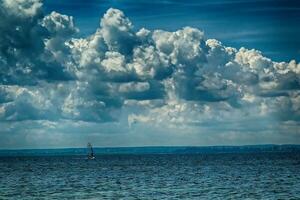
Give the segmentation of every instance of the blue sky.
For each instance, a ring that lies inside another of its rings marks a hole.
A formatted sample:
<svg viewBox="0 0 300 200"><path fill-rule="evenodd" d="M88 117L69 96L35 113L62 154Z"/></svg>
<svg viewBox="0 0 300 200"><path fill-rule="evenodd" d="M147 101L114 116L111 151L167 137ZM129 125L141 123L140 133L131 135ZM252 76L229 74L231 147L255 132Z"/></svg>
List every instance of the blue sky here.
<svg viewBox="0 0 300 200"><path fill-rule="evenodd" d="M246 0L180 1L137 1L125 0L121 1L73 0L56 1L24 0L0 0L0 148L39 148L82 147L91 142L96 146L143 146L218 145L275 144L300 143L300 69L299 58L300 28L297 23L300 17L300 5L295 1Z"/></svg>
<svg viewBox="0 0 300 200"><path fill-rule="evenodd" d="M262 51L264 55L271 58L276 61L288 61L292 59L299 59L300 55L300 29L299 25L300 17L300 3L296 0L215 0L205 1L163 0L165 1L156 0L152 1L144 0L137 1L133 0L114 0L110 1L96 0L67 0L57 1L45 0L45 11L49 13L54 10L69 15L74 16L76 24L81 29L81 34L85 35L92 34L99 25L99 16L102 16L105 11L111 7L122 10L132 21L136 29L144 27L151 30L156 29L172 30L173 31L185 26L191 26L203 30L208 38L214 38L222 41L225 45L239 48L243 46L247 48L254 48Z"/></svg>

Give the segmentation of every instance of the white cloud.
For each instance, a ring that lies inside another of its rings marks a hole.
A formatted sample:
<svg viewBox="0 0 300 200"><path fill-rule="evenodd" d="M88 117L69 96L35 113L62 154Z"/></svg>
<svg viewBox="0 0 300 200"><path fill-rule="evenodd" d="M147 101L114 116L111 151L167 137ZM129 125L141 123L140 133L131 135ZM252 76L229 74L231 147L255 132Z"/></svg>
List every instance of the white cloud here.
<svg viewBox="0 0 300 200"><path fill-rule="evenodd" d="M22 18L27 17L33 17L42 12L41 11L42 4L40 0L13 0L15 1L7 0L3 0L3 9L7 9L8 11L8 15L10 12L13 17L18 17Z"/></svg>
<svg viewBox="0 0 300 200"><path fill-rule="evenodd" d="M135 73L141 78L139 79L162 79L169 75L172 71L172 67L169 60L168 56L156 50L155 47L150 45L151 46L139 46L133 49L133 61L127 65L129 68L134 69Z"/></svg>
<svg viewBox="0 0 300 200"><path fill-rule="evenodd" d="M123 12L119 10L110 8L110 9L106 12L101 20L101 30L105 41L111 51L117 51L121 53L129 53L132 49L135 42L135 36L133 30L133 26L129 19L125 17L125 16Z"/></svg>
<svg viewBox="0 0 300 200"><path fill-rule="evenodd" d="M277 63L263 56L261 52L244 48L237 49L224 46L221 42L214 39L206 39L204 33L197 29L188 27L172 32L161 30L150 31L143 28L136 32L132 24L122 11L115 9L109 9L100 21L100 26L91 36L84 38L77 38L77 30L72 17L53 12L46 16L43 15L40 1L29 0L5 1L0 4L0 15L3 19L0 23L0 118L1 122L24 120L48 120L56 123L62 120L71 120L105 122L119 121L126 127L128 120L131 127L138 123L146 125L153 124L158 127L183 128L196 132L200 127L211 127L215 126L228 128L228 124L233 124L231 128L241 130L240 126L250 127L256 117L283 122L288 121L298 122L300 118L299 103L300 75L300 64L295 61ZM238 126L234 121L239 121Z"/></svg>
<svg viewBox="0 0 300 200"><path fill-rule="evenodd" d="M108 73L113 73L124 72L126 71L125 66L125 57L121 54L117 52L106 52L105 57L106 59L103 60L102 63L101 63L104 68L104 70Z"/></svg>

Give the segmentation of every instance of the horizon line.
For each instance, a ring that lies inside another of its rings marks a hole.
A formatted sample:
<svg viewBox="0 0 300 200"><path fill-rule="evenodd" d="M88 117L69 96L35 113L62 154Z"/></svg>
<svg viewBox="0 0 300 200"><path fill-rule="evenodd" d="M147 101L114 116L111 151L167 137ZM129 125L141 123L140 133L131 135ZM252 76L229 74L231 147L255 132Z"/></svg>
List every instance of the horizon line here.
<svg viewBox="0 0 300 200"><path fill-rule="evenodd" d="M103 146L101 147L97 146L93 146L93 148L103 149L107 149L126 148L188 148L197 148L220 147L245 147L264 146L300 146L300 144L286 143L288 144L275 144L269 143L271 144L265 143L267 144L255 144L235 145L155 145L135 146ZM85 149L86 147L84 146L82 147L56 147L50 148L52 147L40 148L0 148L0 151L13 151L32 150L55 150L62 149L60 150L67 149Z"/></svg>

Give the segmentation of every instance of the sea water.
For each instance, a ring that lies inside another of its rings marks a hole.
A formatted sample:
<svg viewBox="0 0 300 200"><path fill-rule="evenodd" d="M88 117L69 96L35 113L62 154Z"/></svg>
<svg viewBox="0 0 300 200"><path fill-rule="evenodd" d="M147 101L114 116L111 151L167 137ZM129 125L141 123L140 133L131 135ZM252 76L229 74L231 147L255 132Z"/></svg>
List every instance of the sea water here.
<svg viewBox="0 0 300 200"><path fill-rule="evenodd" d="M227 153L223 154L145 154L138 155L130 154L97 155L95 160L87 160L85 156L26 156L0 157L0 199L300 199L300 153Z"/></svg>

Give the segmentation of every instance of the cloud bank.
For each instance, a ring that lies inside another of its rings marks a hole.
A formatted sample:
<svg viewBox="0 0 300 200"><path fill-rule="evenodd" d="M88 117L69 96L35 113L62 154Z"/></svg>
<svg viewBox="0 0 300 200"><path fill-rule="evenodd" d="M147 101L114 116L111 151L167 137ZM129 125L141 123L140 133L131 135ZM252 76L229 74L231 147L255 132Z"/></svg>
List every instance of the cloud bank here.
<svg viewBox="0 0 300 200"><path fill-rule="evenodd" d="M202 31L191 27L185 27L174 32L162 30L148 30L144 28L136 30L130 20L118 9L109 9L100 20L99 27L94 34L82 39L78 35L79 30L75 25L73 18L54 11L46 16L43 12L41 0L1 0L0 5L0 122L3 128L0 132L0 147L27 146L14 142L15 138L23 138L31 145L35 145L31 140L42 141L49 139L55 144L68 145L62 141L69 134L78 130L89 135L105 134L112 142L106 145L171 144L152 141L150 137L140 136L146 128L145 134L150 135L154 132L160 132L161 141L168 140L163 138L177 137L176 144L189 134L193 134L193 138L181 144L198 144L251 143L268 142L273 143L300 142L300 90L300 64L293 60L289 62L275 62L263 56L261 52L253 49L227 47L215 39L207 39ZM120 135L113 137L114 133L131 133L138 143L120 143ZM190 143L199 137L202 142ZM72 137L79 137L77 132Z"/></svg>

